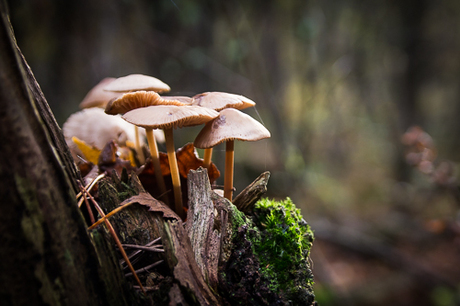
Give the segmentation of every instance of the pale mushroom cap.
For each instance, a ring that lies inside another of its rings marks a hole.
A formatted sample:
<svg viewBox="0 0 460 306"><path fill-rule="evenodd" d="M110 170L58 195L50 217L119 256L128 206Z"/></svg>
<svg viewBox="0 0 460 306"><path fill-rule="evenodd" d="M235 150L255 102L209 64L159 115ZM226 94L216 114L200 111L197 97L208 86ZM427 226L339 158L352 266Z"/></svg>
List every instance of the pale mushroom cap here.
<svg viewBox="0 0 460 306"><path fill-rule="evenodd" d="M62 128L65 139L74 157L81 154L76 145L72 140L72 137L76 137L84 142L101 150L109 141L113 140L119 145L125 145L127 141L135 142L134 127L119 116L115 116L107 115L102 108L88 108L73 114L67 119ZM163 130L154 130L157 141L161 142L165 142ZM141 144L144 144L145 130L138 131L141 135Z"/></svg>
<svg viewBox="0 0 460 306"><path fill-rule="evenodd" d="M219 111L226 108L244 109L250 107L255 106L256 103L244 96L240 95L222 92L206 92L193 96L194 101L192 105L197 105L199 106L211 108Z"/></svg>
<svg viewBox="0 0 460 306"><path fill-rule="evenodd" d="M255 141L271 137L270 132L260 123L248 115L238 110L231 108L226 108L221 111L219 116L205 125L196 138L194 142L195 147L204 149L209 148L228 140Z"/></svg>
<svg viewBox="0 0 460 306"><path fill-rule="evenodd" d="M172 128L179 128L183 127L203 124L219 116L219 112L207 108L194 106L157 105L159 106L153 106L131 110L123 115L122 118L135 125L147 128L161 129Z"/></svg>
<svg viewBox="0 0 460 306"><path fill-rule="evenodd" d="M162 98L159 94L153 91L137 91L123 94L122 96L110 101L107 105L105 111L108 114L114 115L115 114L122 114L137 108L141 108L156 105L173 105L182 106L186 104L177 100L171 99L166 99Z"/></svg>
<svg viewBox="0 0 460 306"><path fill-rule="evenodd" d="M95 107L100 107L104 108L110 100L119 97L122 93L113 92L109 92L102 89L116 79L114 78L104 78L95 86L89 91L79 105L80 109Z"/></svg>
<svg viewBox="0 0 460 306"><path fill-rule="evenodd" d="M168 100L173 100L178 101L184 104L185 105L192 105L193 101L194 103L194 98L186 96L161 96L163 99Z"/></svg>
<svg viewBox="0 0 460 306"><path fill-rule="evenodd" d="M163 92L169 92L170 88L167 84L158 79L154 77L140 74L131 74L126 76L118 78L106 86L103 90L109 91L122 92L126 92L142 90L148 91Z"/></svg>

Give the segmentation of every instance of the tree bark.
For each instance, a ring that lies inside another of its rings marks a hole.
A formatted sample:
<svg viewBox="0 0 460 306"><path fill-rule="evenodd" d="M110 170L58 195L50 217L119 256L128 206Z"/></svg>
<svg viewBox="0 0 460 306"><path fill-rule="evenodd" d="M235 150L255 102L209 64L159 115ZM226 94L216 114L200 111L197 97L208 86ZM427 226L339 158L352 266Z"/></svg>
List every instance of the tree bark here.
<svg viewBox="0 0 460 306"><path fill-rule="evenodd" d="M6 3L2 0L0 6L0 179L0 197L2 202L0 206L0 231L2 235L0 246L0 299L4 305L118 305L135 304L117 265L110 246L93 231L91 239L86 230L86 225L75 201L76 180L79 176L59 128L35 79L16 43L8 15Z"/></svg>

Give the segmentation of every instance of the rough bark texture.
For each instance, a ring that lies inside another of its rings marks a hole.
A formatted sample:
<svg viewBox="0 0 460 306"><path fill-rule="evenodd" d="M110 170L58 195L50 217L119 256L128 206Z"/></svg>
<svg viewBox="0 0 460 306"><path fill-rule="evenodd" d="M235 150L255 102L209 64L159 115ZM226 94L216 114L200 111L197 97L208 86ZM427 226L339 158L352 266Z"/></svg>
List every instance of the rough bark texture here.
<svg viewBox="0 0 460 306"><path fill-rule="evenodd" d="M208 178L206 169L200 168L196 171L191 171L188 176L189 206L186 229L192 245L196 261L203 275L211 287L216 290L218 286L218 268L221 257L221 253L224 247L224 238L228 233L228 208L231 204L223 198L215 194L212 190Z"/></svg>
<svg viewBox="0 0 460 306"><path fill-rule="evenodd" d="M196 260L184 223L177 218L164 217L175 213L171 211L164 214L165 210L171 210L165 205L161 206L164 212L153 211L150 206L151 202L142 197L136 196L136 194L145 192L139 184L136 174L132 173L129 177L119 179L115 174L101 182L99 189L99 195L98 200L105 211L109 212L118 207L122 202L127 203L136 202L110 218L110 222L113 224L122 243L144 245L160 236L165 253L159 253L154 256L145 257L136 265L136 269L159 260L164 261L157 269L163 278L159 281L153 284L154 289L146 294L158 305L173 305L186 303L192 305L221 305L219 298L211 290ZM150 273L157 273L153 269L146 274L140 276L141 282L146 282ZM207 231L210 223L205 223L195 227L200 227Z"/></svg>
<svg viewBox="0 0 460 306"><path fill-rule="evenodd" d="M75 196L75 183L78 175L60 131L38 85L17 46L9 20L5 2L0 0L0 137L1 141L0 160L0 197L2 201L0 208L0 231L2 235L0 246L0 300L6 305L126 305L131 297L124 289L123 280L117 270L108 248L101 252L97 252L93 242L107 246L103 240L97 239L91 240L85 229L86 225L76 205Z"/></svg>

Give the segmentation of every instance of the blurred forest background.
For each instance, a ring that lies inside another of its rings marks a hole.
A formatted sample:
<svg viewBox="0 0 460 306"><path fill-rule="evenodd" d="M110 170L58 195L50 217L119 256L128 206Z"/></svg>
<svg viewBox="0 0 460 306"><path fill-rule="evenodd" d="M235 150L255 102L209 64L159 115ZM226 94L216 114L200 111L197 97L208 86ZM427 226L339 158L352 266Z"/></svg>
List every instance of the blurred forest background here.
<svg viewBox="0 0 460 306"><path fill-rule="evenodd" d="M312 253L316 299L323 305L460 305L460 256L459 201L457 180L460 157L460 2L453 0L378 0L374 1L340 0L307 1L293 0L242 1L180 0L133 0L107 1L9 0L11 19L19 45L32 69L60 125L74 112L87 92L103 78L139 73L155 76L171 86L173 95L192 95L207 91L223 91L245 95L257 103L256 108L244 111L265 124L273 137L258 143L235 143L235 182L237 193L265 170L271 171L268 196L275 198L291 197L315 231L316 239ZM191 128L176 133L176 147L193 140L198 130ZM214 154L218 167L222 170L223 154L221 147ZM415 124L424 131L414 129L402 137Z"/></svg>

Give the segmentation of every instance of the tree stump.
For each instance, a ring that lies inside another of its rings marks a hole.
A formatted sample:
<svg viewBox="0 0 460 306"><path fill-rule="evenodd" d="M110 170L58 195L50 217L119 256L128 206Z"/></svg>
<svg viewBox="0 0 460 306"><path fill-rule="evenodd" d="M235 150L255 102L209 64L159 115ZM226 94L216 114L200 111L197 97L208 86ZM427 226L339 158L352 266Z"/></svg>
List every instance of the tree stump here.
<svg viewBox="0 0 460 306"><path fill-rule="evenodd" d="M295 273L306 278L294 284L291 293L273 290L272 285L275 277L262 274L257 244L264 240L264 232L257 226L254 215L246 215L230 202L217 194L211 189L206 169L200 167L197 171L191 170L188 176L188 206L187 219L185 223L165 205L143 192L134 173L123 181L118 178L107 178L100 184L99 201L107 212L121 205L131 205L110 218L122 243L135 243L142 245L159 236L165 253L159 253L140 264L147 265L162 259L163 263L140 278L144 283L149 277L149 273L162 274L162 278L152 285L153 289L146 294L157 304L161 304L233 305L310 305L314 303L314 297L311 286L312 275L307 262L308 249L303 260ZM249 185L258 190L263 190L260 186L261 177L265 178L268 174L264 174ZM259 196L248 196L252 201L263 194L248 187L248 194L259 194ZM294 293L299 296L297 301L292 297ZM305 236L311 242L312 237ZM249 207L255 205L243 205Z"/></svg>

